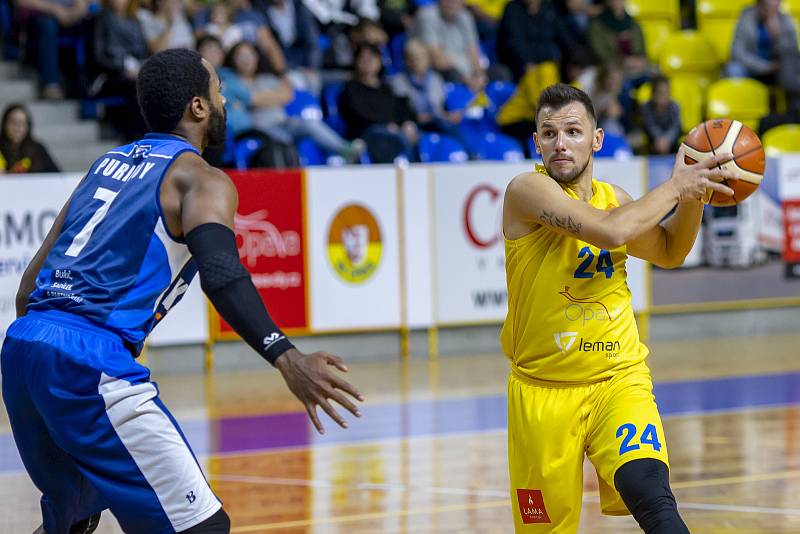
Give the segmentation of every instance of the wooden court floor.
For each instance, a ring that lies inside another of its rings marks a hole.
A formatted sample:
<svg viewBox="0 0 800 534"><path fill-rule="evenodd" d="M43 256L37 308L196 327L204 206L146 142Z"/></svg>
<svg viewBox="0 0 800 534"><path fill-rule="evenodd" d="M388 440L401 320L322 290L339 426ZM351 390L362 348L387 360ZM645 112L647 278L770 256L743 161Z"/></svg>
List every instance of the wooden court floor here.
<svg viewBox="0 0 800 534"><path fill-rule="evenodd" d="M234 533L506 533L514 531L507 486L505 411L506 361L499 355L444 357L433 363L424 361L351 364L350 378L367 397L362 420L350 420L350 429L337 431L329 421L326 436L316 436L275 371L203 376L156 377L164 400L181 423L215 489L232 518ZM759 337L714 339L653 344L650 360L671 458L672 482L683 516L693 533L749 532L754 533L800 532L800 337L800 333ZM0 533L30 533L39 523L38 494L19 464L3 409L0 418ZM640 533L631 517L608 517L600 515L596 477L587 463L581 532ZM106 513L98 533L121 532L110 514Z"/></svg>

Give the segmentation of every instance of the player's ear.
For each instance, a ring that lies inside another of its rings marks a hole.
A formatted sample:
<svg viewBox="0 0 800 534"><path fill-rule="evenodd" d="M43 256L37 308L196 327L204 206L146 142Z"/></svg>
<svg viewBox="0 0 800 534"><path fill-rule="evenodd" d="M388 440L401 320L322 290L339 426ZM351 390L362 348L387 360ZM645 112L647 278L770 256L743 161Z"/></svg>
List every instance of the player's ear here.
<svg viewBox="0 0 800 534"><path fill-rule="evenodd" d="M206 100L199 96L195 96L191 101L189 105L190 112L194 118L198 120L202 120L209 116L210 112L210 103Z"/></svg>
<svg viewBox="0 0 800 534"><path fill-rule="evenodd" d="M541 150L539 146L538 137L537 132L534 131L533 136L534 145L536 154L541 154Z"/></svg>
<svg viewBox="0 0 800 534"><path fill-rule="evenodd" d="M598 152L602 148L604 137L604 132L602 128L597 127L595 129L592 147L593 152Z"/></svg>

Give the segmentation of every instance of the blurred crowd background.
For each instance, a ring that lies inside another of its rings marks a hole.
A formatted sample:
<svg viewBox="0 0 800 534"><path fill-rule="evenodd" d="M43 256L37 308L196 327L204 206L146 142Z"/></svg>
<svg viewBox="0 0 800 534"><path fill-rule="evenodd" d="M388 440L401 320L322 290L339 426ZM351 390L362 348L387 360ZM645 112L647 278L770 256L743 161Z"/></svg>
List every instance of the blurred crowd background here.
<svg viewBox="0 0 800 534"><path fill-rule="evenodd" d="M146 132L135 100L135 81L140 66L153 53L176 46L195 49L218 70L227 102L228 143L204 156L221 167L289 167L303 165L413 161L513 160L531 156L536 100L542 88L559 81L576 85L590 94L607 139L601 156L626 157L635 154L666 154L674 152L684 133L705 118L735 117L762 134L783 124L781 139L800 133L800 54L797 37L800 0L653 0L378 0L103 0L99 5L85 0L0 0L3 58L35 70L39 92L30 98L51 101L78 99L82 118L100 121L105 138L129 142ZM33 121L24 104L7 106L0 136L0 169L10 172L57 170L57 165L31 133Z"/></svg>

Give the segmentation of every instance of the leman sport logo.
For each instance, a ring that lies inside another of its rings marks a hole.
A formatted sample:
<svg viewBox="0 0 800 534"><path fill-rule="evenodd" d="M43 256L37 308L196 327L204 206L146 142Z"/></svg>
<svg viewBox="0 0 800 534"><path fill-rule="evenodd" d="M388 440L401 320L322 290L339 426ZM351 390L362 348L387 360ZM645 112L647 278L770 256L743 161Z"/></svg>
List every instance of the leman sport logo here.
<svg viewBox="0 0 800 534"><path fill-rule="evenodd" d="M562 353L566 353L570 349L574 343L577 337L577 332L561 332L553 334L554 339L557 346L561 351Z"/></svg>
<svg viewBox="0 0 800 534"><path fill-rule="evenodd" d="M357 284L363 283L373 276L379 266L382 254L382 240L380 228L377 219L372 212L363 205L349 204L340 209L333 218L328 233L328 258L335 273L346 282Z"/></svg>

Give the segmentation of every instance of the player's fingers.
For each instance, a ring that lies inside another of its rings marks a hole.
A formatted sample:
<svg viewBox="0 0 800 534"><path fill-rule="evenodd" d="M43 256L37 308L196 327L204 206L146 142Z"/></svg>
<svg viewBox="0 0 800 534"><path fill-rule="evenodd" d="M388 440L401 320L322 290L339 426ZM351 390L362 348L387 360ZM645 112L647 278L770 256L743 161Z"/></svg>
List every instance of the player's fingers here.
<svg viewBox="0 0 800 534"><path fill-rule="evenodd" d="M330 418L343 428L347 428L348 424L340 414L330 405L326 399L320 398L317 402L322 409L327 413Z"/></svg>
<svg viewBox="0 0 800 534"><path fill-rule="evenodd" d="M334 376L331 379L332 386L336 388L346 392L358 400L363 402L364 398L363 395L350 383L338 377Z"/></svg>
<svg viewBox="0 0 800 534"><path fill-rule="evenodd" d="M710 169L717 166L727 162L733 159L733 154L729 152L724 152L715 155L709 158L707 158L698 163L701 168Z"/></svg>
<svg viewBox="0 0 800 534"><path fill-rule="evenodd" d="M325 430L324 427L320 421L316 412L316 408L314 403L309 402L305 402L305 407L308 415L315 427L317 431L321 434L325 434Z"/></svg>
<svg viewBox="0 0 800 534"><path fill-rule="evenodd" d="M740 175L733 171L725 169L711 169L705 173L704 172L704 176L710 177L721 180L740 180Z"/></svg>
<svg viewBox="0 0 800 534"><path fill-rule="evenodd" d="M331 354L326 353L326 360L328 365L334 366L338 369L343 372L347 372L348 370L347 366L345 365L344 361L341 357Z"/></svg>
<svg viewBox="0 0 800 534"><path fill-rule="evenodd" d="M328 395L331 400L333 400L342 406L355 416L357 417L361 417L361 413L357 407L346 397L340 393L334 390L329 393Z"/></svg>
<svg viewBox="0 0 800 534"><path fill-rule="evenodd" d="M682 143L677 151L676 158L676 166L686 166L685 159L685 147Z"/></svg>
<svg viewBox="0 0 800 534"><path fill-rule="evenodd" d="M705 186L708 188L726 195L733 196L735 192L731 188L721 183L716 182L709 180L705 180Z"/></svg>

